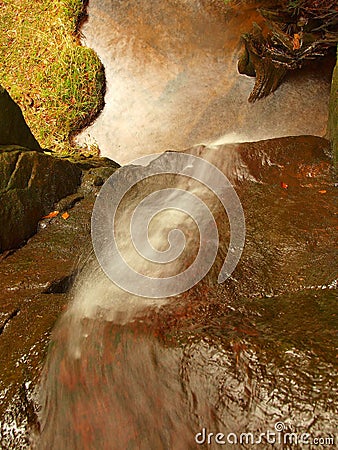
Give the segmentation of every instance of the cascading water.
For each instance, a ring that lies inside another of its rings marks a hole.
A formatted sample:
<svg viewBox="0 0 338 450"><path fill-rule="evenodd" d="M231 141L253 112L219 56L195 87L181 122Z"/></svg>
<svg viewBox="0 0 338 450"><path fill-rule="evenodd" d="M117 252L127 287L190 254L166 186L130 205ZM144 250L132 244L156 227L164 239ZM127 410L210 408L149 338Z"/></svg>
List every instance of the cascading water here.
<svg viewBox="0 0 338 450"><path fill-rule="evenodd" d="M202 199L215 218L219 235L219 247L215 263L206 277L189 290L165 299L139 297L117 287L98 265L94 256L83 269L74 286L71 304L54 332L41 386L42 409L40 415L41 433L36 447L43 449L180 449L199 448L205 431L227 435L233 448L247 448L239 442L241 433L254 433L254 448L259 448L258 439L263 434L263 445L269 445L267 431L276 435L275 448L284 448L283 433L305 433L332 439L336 424L334 399L337 395L334 360L335 348L333 308L335 282L334 253L325 247L334 243L334 218L331 213L334 197L325 142L318 138L287 138L257 143L193 148L188 152L212 163L224 172L236 189L242 203L247 225L246 244L240 262L226 283L218 284L217 279L227 254L233 252L229 243L231 226L219 200L211 190L199 183L200 174L189 164L184 167L191 175L149 176L148 168L178 170L168 152L144 168L133 166L123 167L120 177L132 185L136 175L145 170L147 177L125 195L116 216L116 240L126 260L142 273L156 277L174 276L194 264L199 245L208 245L205 239L198 243L198 230L203 224L193 224L180 200L181 191L190 192ZM169 266L132 258L139 243L127 240L131 215L150 193L167 189L168 185L176 187L176 211L163 211L167 203L155 204L159 212L149 224L147 238L161 253L169 249L169 230L179 228L186 237L185 250ZM114 226L109 202L103 202L102 239L108 226ZM106 263L113 268L111 278L119 268L108 241L101 248L107 250ZM275 178L289 182L290 192L286 194ZM325 240L318 240L318 228L324 226L328 233ZM328 192L324 201L317 192L325 187ZM209 448L219 448L212 440Z"/></svg>
<svg viewBox="0 0 338 450"><path fill-rule="evenodd" d="M85 26L86 43L97 50L107 70L107 106L98 120L78 138L81 142L91 135L106 155L125 163L137 156L219 139L211 145L196 145L183 153L210 162L231 181L243 206L246 225L246 245L239 238L232 247L231 236L242 222L238 219L234 228L222 205L229 206L230 191L213 189L213 180L221 188L216 172L203 184L210 168L203 171L192 159L180 166L174 153L167 152L144 167L125 166L106 192L118 197L125 182L131 186L140 173L145 178L125 192L114 217L108 196L100 207L99 220L92 219L101 246L82 269L73 288L70 305L54 331L40 389L41 398L40 433L33 445L42 450L110 449L179 450L209 448L289 448L283 434L291 432L333 437L335 428L335 346L333 310L334 254L326 246L334 243L334 195L327 144L316 137L287 138L248 144L223 145L230 140L253 140L288 134L324 134L329 81L311 73L293 76L276 94L252 106L246 103L253 81L236 75L235 62L239 36L257 16L253 10L236 11L224 21L224 9L216 2L169 1L165 2L98 0L89 3L89 22ZM123 269L107 236L108 228L114 227L118 249L133 268L149 278L175 277L193 264L201 248L209 250L214 244L216 226L219 240L214 263L206 276L189 289L182 288L175 296L146 295L138 296L116 286L111 279L120 280ZM166 191L169 199L152 197L146 208L147 236L139 236L142 219L129 237L134 212L152 193ZM217 281L227 256L243 250L242 258L224 284ZM193 196L203 200L215 222L190 212ZM154 263L154 255L166 254L169 259ZM228 439L221 445L214 437L221 432ZM320 240L319 229L326 229L326 240ZM169 255L184 243L182 249L170 260ZM275 433L275 443L270 442L267 432ZM238 217L242 207L232 204ZM299 442L292 448L303 448Z"/></svg>

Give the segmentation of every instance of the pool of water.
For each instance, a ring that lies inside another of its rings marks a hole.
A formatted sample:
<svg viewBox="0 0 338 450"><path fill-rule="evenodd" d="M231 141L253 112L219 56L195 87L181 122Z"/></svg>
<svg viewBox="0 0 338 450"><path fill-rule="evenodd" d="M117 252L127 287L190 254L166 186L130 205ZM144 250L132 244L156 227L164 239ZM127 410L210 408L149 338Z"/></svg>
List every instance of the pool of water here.
<svg viewBox="0 0 338 450"><path fill-rule="evenodd" d="M323 136L326 131L331 74L334 61L319 62L306 70L291 74L277 91L267 98L250 105L247 100L254 84L254 79L238 74L237 60L241 50L240 35L250 30L253 21L260 23L261 19L256 10L258 3L250 2L246 6L243 2L231 11L225 7L223 1L162 0L146 1L90 0L88 8L89 19L82 28L83 38L82 42L96 51L105 66L107 90L104 109L93 125L83 131L77 138L78 144L97 144L103 154L124 165L141 155L160 152L170 149L181 150L192 145L213 142L235 142L254 141L281 136L309 134Z"/></svg>

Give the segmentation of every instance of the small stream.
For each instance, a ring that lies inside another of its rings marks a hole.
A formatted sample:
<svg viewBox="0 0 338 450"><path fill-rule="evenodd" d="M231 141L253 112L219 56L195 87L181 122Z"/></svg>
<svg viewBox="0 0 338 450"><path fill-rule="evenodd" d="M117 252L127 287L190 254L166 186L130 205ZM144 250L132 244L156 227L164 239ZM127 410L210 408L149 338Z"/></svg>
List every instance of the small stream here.
<svg viewBox="0 0 338 450"><path fill-rule="evenodd" d="M201 143L254 141L281 136L309 134L323 136L326 130L329 93L333 61L316 63L306 70L292 74L275 94L253 105L247 101L254 83L252 78L239 75L237 71L237 60L241 49L240 38L241 34L250 30L253 21L260 23L261 19L256 10L257 4L249 6L242 5L228 13L222 0L212 2L208 1L157 0L151 1L91 0L88 7L89 19L83 26L83 44L94 49L105 66L107 89L104 110L95 123L80 134L77 139L78 143L97 144L104 156L108 156L121 164L125 164L140 156L172 149L179 150Z"/></svg>
<svg viewBox="0 0 338 450"><path fill-rule="evenodd" d="M129 218L148 193L172 186L180 192L188 191L203 199L214 216L219 235L219 247L213 267L205 277L190 289L168 298L139 297L117 287L100 267L93 252L79 272L71 293L68 308L55 328L41 382L40 433L33 447L43 450L183 450L203 448L266 449L334 448L337 428L337 351L335 223L336 205L328 143L318 137L289 137L261 142L252 141L281 136L309 134L320 136L325 135L331 62L292 75L275 94L253 105L246 102L254 80L237 75L236 66L240 36L258 16L253 7L240 8L228 13L221 2L183 0L153 1L91 0L89 4L89 21L83 26L84 42L97 51L106 68L107 84L106 106L98 120L78 137L79 142L96 142L104 155L125 164L139 156L175 149L210 162L228 177L242 204L246 225L246 241L241 259L233 274L221 285L216 280L230 246L231 226L220 202L209 189L192 178L198 175L193 169L190 177L148 177L128 192L117 216L117 234L129 232ZM186 235L187 248L172 265L173 273L183 271L197 251L199 244L192 221L181 211L159 217L148 233L164 253L170 245L168 230L174 224ZM121 184L147 168L126 165L122 170ZM171 161L169 152L149 164L159 170ZM301 443L301 433L325 439L320 445ZM140 265L145 273L153 271L153 263L148 260ZM122 246L135 252L134 243L122 239ZM162 264L155 275L165 277L166 264ZM114 271L120 268L111 260ZM112 185L116 194L120 187ZM109 214L109 202L104 213Z"/></svg>
<svg viewBox="0 0 338 450"><path fill-rule="evenodd" d="M225 448L308 448L298 442L286 446L289 433L308 433L313 438L336 439L337 366L336 271L335 188L331 178L327 142L314 136L251 143L192 148L187 152L213 163L227 175L242 202L246 223L246 242L241 259L233 274L226 282L218 284L217 277L227 252L230 232L224 210L208 189L185 177L148 177L140 188L137 184L122 202L116 232L127 231L130 215L149 192L158 191L170 185L179 190L194 192L213 212L219 233L219 248L214 265L206 277L192 288L173 297L161 299L139 297L120 289L107 277L93 255L82 269L70 295L70 304L54 331L41 386L40 436L37 448L45 450L102 449L174 449L220 448L216 442L200 444L202 429L227 436ZM178 226L188 239L184 254L172 263L175 271L182 272L199 243L198 234L193 232L189 218L179 215ZM168 230L174 215L169 211L162 214L148 238L161 236L160 244L168 243ZM144 261L142 269L160 277L166 276L166 264L153 272L153 262ZM122 173L127 181L143 170L140 166L125 166ZM254 433L253 444L239 441L241 433ZM150 165L159 167L171 158L167 152ZM123 250L134 251L133 243L123 237ZM280 188L281 179L288 183L288 190ZM113 272L120 269L111 258ZM263 443L258 444L259 436L264 436ZM109 202L105 213L109 218Z"/></svg>

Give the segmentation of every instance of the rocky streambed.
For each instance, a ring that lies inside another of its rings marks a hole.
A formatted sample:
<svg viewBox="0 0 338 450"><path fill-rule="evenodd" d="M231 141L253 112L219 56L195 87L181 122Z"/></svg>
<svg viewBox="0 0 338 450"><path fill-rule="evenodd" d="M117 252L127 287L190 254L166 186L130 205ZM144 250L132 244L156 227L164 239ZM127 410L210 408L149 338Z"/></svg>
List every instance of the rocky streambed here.
<svg viewBox="0 0 338 450"><path fill-rule="evenodd" d="M232 277L224 284L216 284L217 270L226 250L229 231L221 213L218 220L222 243L214 268L206 278L189 291L163 304L145 305L133 296L123 296L93 263L90 234L90 219L95 196L102 181L116 167L92 167L82 173L82 187L59 205L60 211L67 210L70 217L65 221L60 215L41 221L38 232L21 248L1 260L1 312L2 321L0 341L1 361L1 444L3 448L27 448L30 437L34 434L38 448L60 449L91 448L126 448L129 444L141 448L199 448L194 436L204 428L225 433L270 431L279 420L285 424L285 431L306 432L332 438L336 428L336 316L335 295L336 283L334 242L336 213L335 192L329 143L323 139L309 136L277 139L248 144L235 144L212 147L198 146L186 151L209 160L223 170L234 185L243 205L247 228L246 243L242 258ZM39 396L37 386L52 329L66 309L66 313L54 330ZM71 300L80 296L80 305L91 305L92 314L75 314ZM75 329L81 342L81 359L71 352ZM161 187L155 183L150 189Z"/></svg>
<svg viewBox="0 0 338 450"><path fill-rule="evenodd" d="M21 243L21 248L4 251L1 256L0 268L0 329L1 377L0 381L1 401L0 414L1 418L0 441L1 448L11 449L26 448L28 444L28 429L36 423L36 411L32 395L39 377L42 364L45 358L51 330L69 300L67 293L79 268L87 256L87 251L90 247L90 219L95 196L103 182L118 166L113 162L92 158L80 160L75 163L19 147L10 148L6 146L0 154L7 159L21 159L19 184L15 185L15 168L10 175L12 187L1 195L7 201L1 205L2 219L6 219L5 226L1 228L2 243ZM53 212L50 218L42 219L43 215ZM72 193L63 197L69 186ZM50 201L56 193L59 201ZM30 165L25 165L23 161L30 161ZM1 166L8 169L9 165L4 164ZM46 158L45 165L40 164ZM22 179L25 185L21 185Z"/></svg>
<svg viewBox="0 0 338 450"><path fill-rule="evenodd" d="M97 144L103 154L122 164L128 163L139 156L169 149L182 150L193 145L217 140L224 143L254 141L276 137L307 134L325 136L332 70L335 63L334 55L313 61L301 70L296 70L288 74L280 88L270 96L254 104L247 101L255 82L254 78L238 74L237 64L244 47L241 36L250 31L254 22L262 25L263 18L256 9L270 2L252 1L232 2L226 7L224 0L204 1L155 0L150 3L146 1L90 0L88 7L88 21L82 26L83 44L95 50L104 64L107 88L104 108L100 117L76 138L80 144Z"/></svg>
<svg viewBox="0 0 338 450"><path fill-rule="evenodd" d="M94 203L103 183L120 166L104 158L61 158L40 147L23 121L21 112L7 101L1 120L12 119L1 131L0 163L1 241L0 278L0 447L6 449L124 449L267 448L332 448L337 442L337 347L336 266L337 214L335 177L331 144L324 138L306 135L237 144L211 143L184 147L185 137L179 146L183 153L198 156L218 167L232 183L242 204L246 225L246 241L241 259L231 277L221 284L217 283L218 273L228 249L230 233L228 219L218 200L202 192L215 216L220 238L220 245L214 265L208 275L188 291L164 300L141 299L116 287L102 271L93 253L90 225ZM199 188L182 178L168 177L163 180L152 178L131 192L119 216L119 226L123 232L129 229L127 218L146 193L171 186L197 193ZM190 137L209 127L211 140L219 131L224 103L216 98L219 93L217 84L217 94L209 100L217 106L214 116L202 107L203 124L185 129ZM320 134L327 117L328 84L325 80L325 97L317 118L314 108L310 118L297 114L297 130L310 130L314 122L318 122L312 134ZM112 146L130 159L152 135L141 129L141 146L122 145L120 134ZM176 95L183 77L192 67L188 64L181 74L180 69L165 89L170 100L170 85ZM330 134L334 135L336 91L332 88ZM196 246L197 241L190 223L182 220L183 229L188 232L189 242ZM211 23L219 23L213 6L207 16ZM160 167L169 156L170 151L151 163ZM136 167L125 166L124 178L132 177ZM307 443L296 441L304 432L312 440ZM149 151L163 152L164 146L155 143ZM268 108L276 109L279 104L274 96ZM224 445L215 440L217 433L223 433ZM117 28L123 35L128 19ZM160 95L158 85L146 85ZM168 64L156 55L155 64ZM187 252L182 266L194 255ZM246 79L246 88L245 97L252 86ZM282 117L290 120L290 108ZM230 89L241 84L237 79Z"/></svg>

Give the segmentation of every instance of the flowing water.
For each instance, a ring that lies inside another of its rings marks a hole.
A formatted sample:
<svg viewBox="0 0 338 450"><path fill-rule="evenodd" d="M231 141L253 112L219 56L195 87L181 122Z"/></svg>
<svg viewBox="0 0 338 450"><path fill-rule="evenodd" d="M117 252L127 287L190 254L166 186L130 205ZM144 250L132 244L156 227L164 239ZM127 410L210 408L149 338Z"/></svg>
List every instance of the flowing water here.
<svg viewBox="0 0 338 450"><path fill-rule="evenodd" d="M96 49L106 67L107 83L106 107L94 125L81 134L79 141L91 135L106 155L124 163L138 156L213 140L212 145L197 145L184 152L210 162L226 175L235 188L243 207L246 224L246 242L240 263L225 283L219 284L217 279L226 255L234 251L229 240L233 231L218 195L197 181L201 175L193 163L184 165L185 175L173 175L177 169L169 152L145 166L125 166L119 179L122 185L149 169L158 174L164 168L170 174L147 177L127 192L116 215L116 232L127 261L148 275L172 276L188 267L201 246L212 245L211 237L198 241L198 231L207 226L212 236L212 222L201 224L187 217L188 205L179 197L183 191L201 198L212 213L219 233L219 246L214 265L206 277L189 290L162 299L133 295L118 287L107 277L93 254L81 270L71 293L69 307L54 330L41 385L40 435L36 438L35 447L48 450L107 449L181 450L203 448L313 448L305 444L284 442L285 432L308 433L313 436L335 439L337 386L335 289L337 285L335 269L335 193L326 141L313 137L287 138L247 144L223 144L235 140L255 140L279 135L311 133L321 135L325 132L329 70L293 75L272 97L250 106L246 101L254 81L237 75L235 66L239 36L258 15L250 8L227 13L221 2L92 0L89 4L89 20L84 29L87 44ZM134 211L150 193L174 187L177 210L162 211L164 204L155 204L162 215L151 216L146 238L162 253L172 251L169 229L178 228L186 235L186 247L170 265L140 260L138 242L126 238ZM110 206L106 201L101 217L103 231L112 226ZM116 261L106 257L113 274L123 270ZM218 431L227 439L223 445L215 441ZM110 190L120 196L120 186L113 183ZM240 440L240 433L252 433L253 445L249 435ZM104 241L103 246L109 257L109 241ZM204 439L204 430L213 436Z"/></svg>
<svg viewBox="0 0 338 450"><path fill-rule="evenodd" d="M93 125L83 131L77 139L78 143L97 144L103 154L123 165L144 154L157 153L169 149L181 150L192 145L214 141L231 142L255 141L280 136L309 134L321 136L325 135L330 85L330 69L321 63L305 71L292 74L276 93L252 106L247 100L254 83L252 78L239 75L237 71L237 60L241 49L240 38L241 34L250 30L253 21L261 22L256 10L257 4L246 6L242 5L231 12L227 12L223 1L163 0L146 1L90 0L88 10L90 19L83 26L83 43L96 51L105 66L107 84L106 105L102 113Z"/></svg>
<svg viewBox="0 0 338 450"><path fill-rule="evenodd" d="M337 371L336 356L337 350L335 292L337 286L335 266L335 189L332 182L326 141L317 138L303 137L244 144L192 148L188 152L214 163L227 175L240 197L246 217L246 242L241 260L233 275L222 285L216 281L228 249L229 225L220 203L209 190L190 178L180 176L169 178L148 177L142 185L133 187L122 203L120 214L117 218L117 234L126 231L131 213L149 193L171 186L198 195L208 205L216 220L221 242L214 266L206 277L189 290L171 298L158 299L135 296L117 287L104 273L93 256L79 275L72 292L72 302L54 331L41 386L42 410L40 414L41 433L37 447L43 449L186 449L205 448L195 440L203 441L203 430L230 436L224 448L308 448L301 445L283 445L284 434L275 432L276 422L285 432L308 433L313 437L334 439L336 428ZM187 251L173 263L176 271L181 272L194 254L198 238L185 214L175 224L186 234ZM162 233L162 250L176 217L170 210L149 229L149 240ZM255 442L263 432L263 444L239 443L240 433L253 433ZM153 270L154 263L144 260L143 272L151 271L158 276L166 276L166 266ZM122 172L124 179L129 180L143 168L127 165ZM151 163L151 167L167 167L168 153ZM127 258L135 251L132 244L125 241L125 232L121 240ZM275 445L267 440L267 431L275 434ZM119 268L111 257L109 264L118 272ZM280 187L281 179L289 185L287 190ZM213 440L207 448L220 448ZM109 203L104 212L109 217Z"/></svg>

